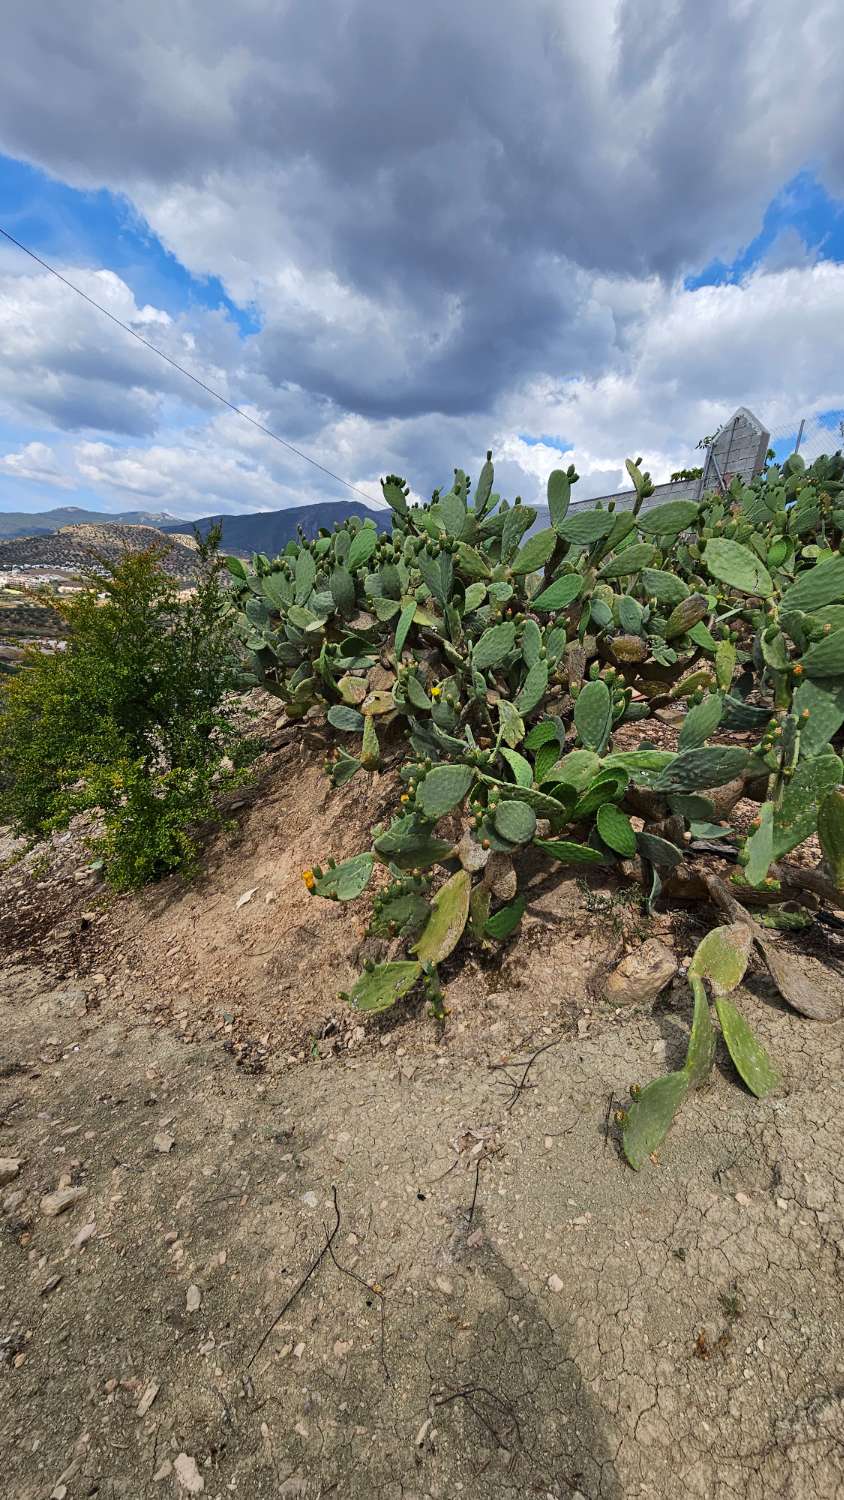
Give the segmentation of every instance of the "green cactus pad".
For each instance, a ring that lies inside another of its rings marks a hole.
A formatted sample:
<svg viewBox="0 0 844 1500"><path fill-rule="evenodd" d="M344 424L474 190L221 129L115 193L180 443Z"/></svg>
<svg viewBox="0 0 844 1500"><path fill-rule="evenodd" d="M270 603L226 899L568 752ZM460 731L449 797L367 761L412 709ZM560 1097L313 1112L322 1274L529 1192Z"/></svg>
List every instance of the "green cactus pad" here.
<svg viewBox="0 0 844 1500"><path fill-rule="evenodd" d="M474 773L470 768L460 765L443 765L434 768L427 774L419 786L417 794L418 805L425 816L434 821L448 813L465 799L474 778Z"/></svg>
<svg viewBox="0 0 844 1500"><path fill-rule="evenodd" d="M701 747L712 735L719 725L723 711L723 700L720 694L713 693L708 695L701 703L694 706L687 713L680 732L678 744L680 752Z"/></svg>
<svg viewBox="0 0 844 1500"><path fill-rule="evenodd" d="M489 887L481 882L473 887L470 898L468 926L471 937L477 941L481 941L485 934L486 923L489 917L491 894Z"/></svg>
<svg viewBox="0 0 844 1500"><path fill-rule="evenodd" d="M543 700L548 687L549 673L547 661L537 660L529 669L521 689L515 698L514 705L520 715L527 715Z"/></svg>
<svg viewBox="0 0 844 1500"><path fill-rule="evenodd" d="M711 575L739 592L769 598L773 591L773 582L767 569L758 557L748 548L732 540L714 538L707 541L704 553L704 562Z"/></svg>
<svg viewBox="0 0 844 1500"><path fill-rule="evenodd" d="M373 525L364 524L356 533L352 539L346 558L346 565L350 573L353 573L369 561L378 544L378 537L376 529Z"/></svg>
<svg viewBox="0 0 844 1500"><path fill-rule="evenodd" d="M555 612L562 611L575 601L581 594L584 580L579 574L568 574L554 580L548 587L540 591L531 601L531 608L545 612Z"/></svg>
<svg viewBox="0 0 844 1500"><path fill-rule="evenodd" d="M749 758L746 751L738 747L705 747L681 752L651 783L653 790L671 792L690 792L719 787L737 778L745 769Z"/></svg>
<svg viewBox="0 0 844 1500"><path fill-rule="evenodd" d="M566 540L577 545L588 546L608 535L615 525L616 518L614 514L605 511L591 510L568 515L558 527L558 534Z"/></svg>
<svg viewBox="0 0 844 1500"><path fill-rule="evenodd" d="M781 1076L771 1062L765 1050L755 1037L750 1027L729 999L721 997L716 1000L716 1010L724 1038L732 1060L740 1076L750 1091L758 1098L763 1098L781 1084Z"/></svg>
<svg viewBox="0 0 844 1500"><path fill-rule="evenodd" d="M730 640L723 640L718 643L715 654L715 672L717 685L723 693L728 691L736 668L737 656L735 647Z"/></svg>
<svg viewBox="0 0 844 1500"><path fill-rule="evenodd" d="M519 798L500 801L495 810L494 821L496 831L500 837L514 844L528 843L533 837L536 827L536 814L526 801Z"/></svg>
<svg viewBox="0 0 844 1500"><path fill-rule="evenodd" d="M636 543L613 555L601 568L599 574L600 579L614 579L638 573L652 562L655 556L655 547L649 543Z"/></svg>
<svg viewBox="0 0 844 1500"><path fill-rule="evenodd" d="M759 825L748 837L745 846L746 862L744 866L744 876L751 886L760 886L767 877L769 867L773 860L774 814L774 805L769 802L761 806L758 813Z"/></svg>
<svg viewBox="0 0 844 1500"><path fill-rule="evenodd" d="M327 714L328 722L338 731L346 733L362 733L364 726L364 717L356 708L343 704L335 704L330 707Z"/></svg>
<svg viewBox="0 0 844 1500"><path fill-rule="evenodd" d="M449 878L433 898L431 914L421 935L412 949L420 962L438 964L448 957L459 941L467 922L471 890L471 875L462 868Z"/></svg>
<svg viewBox="0 0 844 1500"><path fill-rule="evenodd" d="M428 825L412 814L399 819L383 834L374 840L374 849L382 859L397 864L401 869L426 868L441 861L452 851L453 843L433 837Z"/></svg>
<svg viewBox="0 0 844 1500"><path fill-rule="evenodd" d="M714 995L723 995L734 989L740 982L744 975L753 945L752 931L747 923L738 922L715 928L700 942L691 961L688 972L689 978L709 979Z"/></svg>
<svg viewBox="0 0 844 1500"><path fill-rule="evenodd" d="M696 502L681 500L667 502L648 511L639 517L638 522L639 530L644 534L650 536L672 536L690 527L697 517L700 507Z"/></svg>
<svg viewBox="0 0 844 1500"><path fill-rule="evenodd" d="M596 821L599 834L604 843L616 853L626 858L632 858L636 852L636 835L628 816L612 803L606 803L597 809Z"/></svg>
<svg viewBox="0 0 844 1500"><path fill-rule="evenodd" d="M586 682L575 703L574 714L575 727L584 746L600 755L606 747L612 727L612 699L608 688L602 680Z"/></svg>
<svg viewBox="0 0 844 1500"><path fill-rule="evenodd" d="M801 757L816 756L832 739L844 722L844 683L839 684L832 680L806 680L802 681L793 696L792 711L799 718L801 727L800 748ZM808 709L808 717L802 717Z"/></svg>
<svg viewBox="0 0 844 1500"><path fill-rule="evenodd" d="M362 766L367 770L374 770L380 765L380 747L373 717L368 715L365 719L360 758Z"/></svg>
<svg viewBox="0 0 844 1500"><path fill-rule="evenodd" d="M642 857L658 868L673 868L683 862L683 851L669 841L651 833L642 832L637 835L637 849Z"/></svg>
<svg viewBox="0 0 844 1500"><path fill-rule="evenodd" d="M827 753L799 763L791 780L786 783L782 798L774 813L772 854L775 861L790 852L816 831L819 806L828 793L838 786L842 778L842 762L834 753Z"/></svg>
<svg viewBox="0 0 844 1500"><path fill-rule="evenodd" d="M547 484L547 498L549 511L553 527L558 532L565 519L569 507L571 491L571 484L567 474L561 470L555 470L550 474Z"/></svg>
<svg viewBox="0 0 844 1500"><path fill-rule="evenodd" d="M690 975L694 999L693 1019L684 1070L692 1087L698 1087L708 1078L713 1064L716 1046L716 1035L712 1023L710 1010L704 986L700 978Z"/></svg>
<svg viewBox="0 0 844 1500"><path fill-rule="evenodd" d="M668 1074L655 1080L644 1088L631 1105L626 1115L622 1135L623 1150L628 1163L638 1171L662 1143L690 1088L689 1074L684 1070Z"/></svg>
<svg viewBox="0 0 844 1500"><path fill-rule="evenodd" d="M785 591L780 602L781 613L797 610L811 614L827 605L834 604L844 599L844 557L839 556L818 564L800 577Z"/></svg>
<svg viewBox="0 0 844 1500"><path fill-rule="evenodd" d="M374 856L367 852L343 861L327 871L314 885L314 890L319 896L346 901L356 899L368 885L374 865Z"/></svg>
<svg viewBox="0 0 844 1500"><path fill-rule="evenodd" d="M517 786L527 788L532 786L534 778L532 769L529 761L517 751L505 748L500 751L502 758L506 761L512 772Z"/></svg>
<svg viewBox="0 0 844 1500"><path fill-rule="evenodd" d="M513 574L527 574L535 571L543 566L551 556L557 541L557 536L554 530L549 528L531 535L517 553L511 564Z"/></svg>
<svg viewBox="0 0 844 1500"><path fill-rule="evenodd" d="M474 648L472 659L475 669L482 671L499 666L514 648L516 632L514 624L508 620L489 628L481 635Z"/></svg>
<svg viewBox="0 0 844 1500"><path fill-rule="evenodd" d="M429 916L430 908L428 902L417 892L410 891L385 900L372 917L369 929L372 935L384 937L399 936L407 938L416 936Z"/></svg>
<svg viewBox="0 0 844 1500"><path fill-rule="evenodd" d="M520 895L512 902L500 908L495 914L486 920L484 930L486 935L502 941L510 937L519 924L524 913L526 903L524 896Z"/></svg>
<svg viewBox="0 0 844 1500"><path fill-rule="evenodd" d="M833 882L839 890L844 890L844 788L840 785L829 791L822 801L818 810L817 824L819 840L826 865Z"/></svg>
<svg viewBox="0 0 844 1500"><path fill-rule="evenodd" d="M409 961L397 961L377 965L373 970L363 972L348 995L348 1002L354 1010L364 1013L376 1013L389 1008L412 988L422 974L422 963Z"/></svg>
<svg viewBox="0 0 844 1500"><path fill-rule="evenodd" d="M807 677L844 679L844 631L835 631L812 645L802 658L800 664Z"/></svg>
<svg viewBox="0 0 844 1500"><path fill-rule="evenodd" d="M644 597L656 599L658 604L674 606L689 596L689 589L679 576L663 570L646 568L641 573L640 582Z"/></svg>
<svg viewBox="0 0 844 1500"><path fill-rule="evenodd" d="M686 633L704 618L709 611L709 606L706 597L700 594L691 594L675 606L665 624L664 633L664 639L668 641Z"/></svg>
<svg viewBox="0 0 844 1500"><path fill-rule="evenodd" d="M544 852L565 863L595 865L601 865L606 862L601 852L589 846L572 841L549 839L533 839L534 846Z"/></svg>

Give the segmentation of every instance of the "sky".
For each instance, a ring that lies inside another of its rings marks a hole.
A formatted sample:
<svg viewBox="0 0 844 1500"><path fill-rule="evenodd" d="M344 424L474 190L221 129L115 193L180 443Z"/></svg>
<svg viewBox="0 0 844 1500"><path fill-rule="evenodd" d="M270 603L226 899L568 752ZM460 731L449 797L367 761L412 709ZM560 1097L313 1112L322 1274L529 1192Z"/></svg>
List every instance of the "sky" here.
<svg viewBox="0 0 844 1500"><path fill-rule="evenodd" d="M419 497L446 483L456 465L476 475L488 447L496 457L497 490L537 501L553 466L576 464L579 498L622 487L624 458L641 456L657 481L697 459L695 444L744 404L759 415L784 453L801 418L825 423L834 442L844 406L844 45L839 0L676 0L431 0L413 7L386 0L144 0L81 8L74 0L27 0L6 36L0 68L0 225L157 347L266 426L377 501L381 474L404 474ZM110 512L140 509L191 518L341 499L348 490L202 392L16 249L0 239L0 511L34 511L73 504Z"/></svg>

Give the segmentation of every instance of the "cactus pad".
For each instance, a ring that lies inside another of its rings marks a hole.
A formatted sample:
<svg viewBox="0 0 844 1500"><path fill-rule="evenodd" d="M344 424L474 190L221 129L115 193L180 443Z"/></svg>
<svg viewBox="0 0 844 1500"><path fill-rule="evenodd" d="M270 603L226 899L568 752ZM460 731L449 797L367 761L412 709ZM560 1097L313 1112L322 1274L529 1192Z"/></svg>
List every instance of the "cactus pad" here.
<svg viewBox="0 0 844 1500"><path fill-rule="evenodd" d="M584 746L600 755L606 747L612 727L612 699L608 688L604 682L599 679L587 683L582 689L576 701L574 711L574 721L579 736Z"/></svg>
<svg viewBox="0 0 844 1500"><path fill-rule="evenodd" d="M515 797L511 799L499 802L495 810L494 821L496 831L500 837L514 844L523 844L532 840L536 827L536 816L531 806L523 799Z"/></svg>
<svg viewBox="0 0 844 1500"><path fill-rule="evenodd" d="M707 934L697 947L688 970L689 978L709 979L714 995L722 995L734 989L744 976L753 943L753 934L746 923L737 922L715 928Z"/></svg>
<svg viewBox="0 0 844 1500"><path fill-rule="evenodd" d="M454 950L463 932L468 918L471 889L471 875L462 868L449 878L433 898L431 914L423 931L412 950L422 963L439 964Z"/></svg>
<svg viewBox="0 0 844 1500"><path fill-rule="evenodd" d="M374 865L374 856L367 852L348 859L328 870L314 885L314 891L320 896L345 901L356 899L368 885Z"/></svg>
<svg viewBox="0 0 844 1500"><path fill-rule="evenodd" d="M757 1098L764 1098L781 1083L781 1076L771 1062L767 1054L738 1010L725 996L716 999L716 1009L724 1038L734 1065L748 1088Z"/></svg>
<svg viewBox="0 0 844 1500"><path fill-rule="evenodd" d="M470 788L475 775L470 768L457 764L438 766L429 771L419 786L417 795L418 805L425 816L434 821L453 810L458 804L462 803Z"/></svg>
<svg viewBox="0 0 844 1500"><path fill-rule="evenodd" d="M633 1102L626 1115L622 1137L624 1154L631 1167L638 1171L661 1144L689 1090L691 1078L683 1069L658 1078L644 1088Z"/></svg>
<svg viewBox="0 0 844 1500"><path fill-rule="evenodd" d="M347 999L353 1009L363 1013L376 1013L389 1008L412 988L422 974L420 962L396 961L378 965L370 971L365 971L356 982Z"/></svg>

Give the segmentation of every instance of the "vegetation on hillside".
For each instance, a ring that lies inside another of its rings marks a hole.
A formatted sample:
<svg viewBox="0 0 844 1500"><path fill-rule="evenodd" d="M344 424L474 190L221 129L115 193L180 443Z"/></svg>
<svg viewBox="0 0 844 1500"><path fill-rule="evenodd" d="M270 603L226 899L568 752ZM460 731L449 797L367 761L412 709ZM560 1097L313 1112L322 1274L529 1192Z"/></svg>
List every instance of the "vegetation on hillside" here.
<svg viewBox="0 0 844 1500"><path fill-rule="evenodd" d="M251 573L231 558L238 628L251 660L251 679L279 697L294 720L321 704L339 744L326 769L336 785L379 765L384 748L399 741L403 790L391 825L374 829L372 847L351 859L304 872L309 891L332 900L353 900L364 892L379 864L387 873L373 899L370 933L406 945L406 956L368 964L346 999L358 1012L379 1012L421 984L438 1018L446 1014L439 972L460 942L504 943L517 931L526 904L517 871L538 858L556 867L605 867L641 881L652 904L684 863L689 843L737 849L742 871L733 880L746 897L775 901L783 880L834 897L844 886L844 794L841 759L832 744L844 720L844 460L838 454L806 468L796 455L749 485L735 479L728 493L640 508L653 487L637 462L627 464L638 497L631 510L568 508L575 470L553 472L547 485L551 527L528 536L537 512L499 499L489 458L474 487L459 469L449 491L416 508L402 479L390 475L382 485L394 519L389 536L354 517L330 534L291 544L275 562L257 555ZM749 939L764 939L741 918L696 955L692 976L695 1011L687 1068L643 1092L625 1118L625 1150L636 1166L662 1137L687 1090L710 1071L714 1035L704 983L715 993L722 1034L742 1078L760 1095L772 1087L777 1075L725 993L740 979ZM676 754L649 743L646 721L657 708L674 703L687 706ZM724 815L744 792L761 804L750 835L735 841ZM809 1014L823 1014L823 1004L765 956L786 999ZM805 872L780 863L816 831L824 853L821 867ZM613 733L630 720L644 722L639 748L614 750Z"/></svg>
<svg viewBox="0 0 844 1500"><path fill-rule="evenodd" d="M244 757L242 738L224 711L224 698L237 681L238 659L227 622L216 536L200 548L201 575L194 595L181 601L175 580L164 569L162 547L127 553L118 561L102 556L88 578L88 587L71 598L48 597L50 606L62 616L68 637L66 648L49 654L31 647L18 673L0 682L0 814L23 833L38 836L64 826L76 813L97 808L104 824L92 851L103 860L106 876L118 887L135 886L179 868L190 869L196 859L198 826L214 817L219 783L238 775L233 766Z"/></svg>

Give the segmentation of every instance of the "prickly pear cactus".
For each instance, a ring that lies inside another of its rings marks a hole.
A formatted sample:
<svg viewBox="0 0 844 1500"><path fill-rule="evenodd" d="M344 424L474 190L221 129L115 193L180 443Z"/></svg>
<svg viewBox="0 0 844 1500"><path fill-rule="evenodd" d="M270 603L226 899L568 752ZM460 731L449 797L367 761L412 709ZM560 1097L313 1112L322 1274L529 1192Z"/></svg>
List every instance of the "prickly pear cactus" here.
<svg viewBox="0 0 844 1500"><path fill-rule="evenodd" d="M331 900L372 900L371 939L413 945L406 962L395 958L365 971L349 1000L361 1010L378 1009L411 993L425 997L441 1023L446 1015L438 967L463 942L486 948L518 936L526 891L518 889L524 851L564 879L577 873L643 881L649 905L666 900L686 861L699 862L720 847L738 854L737 884L770 898L779 863L817 833L823 854L819 889L844 889L841 737L844 713L844 457L771 465L750 485L735 479L726 491L644 508L654 486L641 461L627 461L633 496L628 510L573 503L577 471L557 469L548 481L549 527L541 528L536 509L498 495L489 454L474 484L462 469L426 503L415 504L405 479L389 474L382 482L388 525L353 517L311 539L303 534L276 559L231 560L231 616L248 660L247 682L277 696L290 723L329 738L325 768L342 818L354 797L351 779L379 771L385 793L397 774L395 803L363 855L305 875L311 893ZM704 1081L714 1037L706 986L719 1003L742 976L749 928L724 927L701 943L689 970L695 1009L686 1068L641 1093L625 1124L625 1152L638 1166L662 1139L689 1086ZM720 1024L759 1086L765 1070L725 1001ZM675 746L655 749L647 721L654 715L683 718ZM728 820L745 793L760 807L747 832L734 831ZM485 872L507 861L508 889L494 892ZM370 881L376 864L388 882Z"/></svg>

